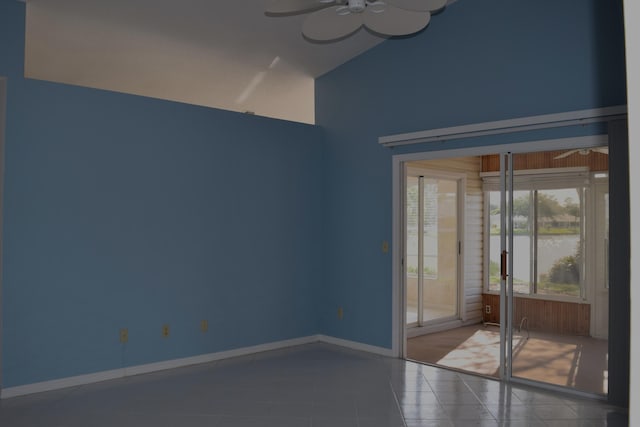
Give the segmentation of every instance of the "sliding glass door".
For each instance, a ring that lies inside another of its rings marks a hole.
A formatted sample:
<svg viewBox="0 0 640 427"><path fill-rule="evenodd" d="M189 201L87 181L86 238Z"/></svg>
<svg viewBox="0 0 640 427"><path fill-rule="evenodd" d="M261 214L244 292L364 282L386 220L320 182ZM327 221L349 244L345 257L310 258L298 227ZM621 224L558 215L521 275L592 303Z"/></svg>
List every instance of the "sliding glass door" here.
<svg viewBox="0 0 640 427"><path fill-rule="evenodd" d="M606 394L608 390L607 377L608 277L608 161L606 148L501 155L500 190L486 192L492 207L499 201L499 209L492 212L494 220L489 222L489 265L499 265L499 273L488 273L487 288L495 290L499 282L501 303L500 318L501 335L503 339L501 376L507 378L558 386L592 394Z"/></svg>
<svg viewBox="0 0 640 427"><path fill-rule="evenodd" d="M403 274L406 309L405 316L406 356L413 360L485 375L602 395L607 393L608 351L608 155L605 147L539 152L509 153L410 161L405 165Z"/></svg>
<svg viewBox="0 0 640 427"><path fill-rule="evenodd" d="M419 327L457 318L459 314L459 266L460 242L459 238L460 218L459 211L461 207L460 192L461 180L422 171L411 170L406 179L406 255L407 310L406 321L408 327Z"/></svg>

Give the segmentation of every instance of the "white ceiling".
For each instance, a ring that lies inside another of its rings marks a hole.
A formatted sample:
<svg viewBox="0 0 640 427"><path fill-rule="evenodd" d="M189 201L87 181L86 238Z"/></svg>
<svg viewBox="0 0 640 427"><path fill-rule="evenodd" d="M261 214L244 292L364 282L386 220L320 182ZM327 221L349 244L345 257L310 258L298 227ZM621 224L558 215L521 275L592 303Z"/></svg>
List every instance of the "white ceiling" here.
<svg viewBox="0 0 640 427"><path fill-rule="evenodd" d="M264 116L308 123L314 123L314 79L374 46L384 40L363 30L348 38L335 43L325 44L310 43L301 36L300 30L304 16L268 17L264 15L265 0L27 0L25 71L27 77L147 96L243 112L249 111Z"/></svg>

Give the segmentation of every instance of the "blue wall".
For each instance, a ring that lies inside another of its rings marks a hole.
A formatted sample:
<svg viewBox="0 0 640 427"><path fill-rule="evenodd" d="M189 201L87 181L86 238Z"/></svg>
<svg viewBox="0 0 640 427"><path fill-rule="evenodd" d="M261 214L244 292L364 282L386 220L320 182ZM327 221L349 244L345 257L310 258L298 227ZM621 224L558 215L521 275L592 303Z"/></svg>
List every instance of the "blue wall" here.
<svg viewBox="0 0 640 427"><path fill-rule="evenodd" d="M391 156L398 153L563 137L598 132L598 127L563 129L518 135L427 144L421 146L391 150L378 146L377 138L381 136L451 126L535 115L625 104L625 70L621 5L616 2L593 0L550 1L460 0L432 19L430 26L418 36L388 41L318 79L316 83L316 122L324 128L327 136L327 242L328 252L325 290L320 311L321 328L325 334L391 348L391 256L380 251L382 240L391 240ZM344 319L338 320L335 309L344 306Z"/></svg>
<svg viewBox="0 0 640 427"><path fill-rule="evenodd" d="M3 335L2 374L5 387L320 333L386 347L391 347L391 256L380 251L381 240L391 240L391 156L402 151L442 149L444 144L389 150L376 144L379 136L440 127L625 103L623 40L620 5L602 0L541 1L461 0L433 19L428 29L415 37L388 41L317 80L317 127L126 95L23 79L24 4L0 0L0 75L9 76L4 208ZM517 138L530 139L591 133L598 130L588 127L534 133ZM446 143L455 147L511 141L511 136ZM118 328L129 327L130 341L125 347L118 342ZM159 332L163 323L172 325L171 338L162 339ZM208 318L211 331L201 335L197 323ZM337 320L336 308L344 307L344 320Z"/></svg>
<svg viewBox="0 0 640 427"><path fill-rule="evenodd" d="M8 76L8 99L4 201L3 342L2 366L3 388L18 385L316 334L318 329L314 298L321 283L323 180L321 130L311 126L108 92L23 79L24 3L0 2L0 75ZM118 331L125 326L129 329L129 344L120 345ZM209 333L199 332L200 319L209 319ZM168 340L160 335L165 322L172 328Z"/></svg>

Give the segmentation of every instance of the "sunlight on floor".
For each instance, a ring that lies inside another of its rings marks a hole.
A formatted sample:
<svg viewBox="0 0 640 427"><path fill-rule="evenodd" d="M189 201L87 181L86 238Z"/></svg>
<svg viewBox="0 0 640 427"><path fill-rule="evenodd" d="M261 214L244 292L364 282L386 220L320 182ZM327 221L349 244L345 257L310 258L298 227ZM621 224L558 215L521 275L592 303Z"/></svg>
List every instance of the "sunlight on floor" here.
<svg viewBox="0 0 640 427"><path fill-rule="evenodd" d="M478 330L470 337L459 345L436 363L445 366L474 372L486 375L496 375L499 365L500 334L496 332L488 330Z"/></svg>
<svg viewBox="0 0 640 427"><path fill-rule="evenodd" d="M547 334L532 334L530 338L524 335L514 333L513 352L513 376L597 393L605 393L608 391L606 341L582 337L554 336ZM459 342L434 362L439 365L485 375L497 376L499 368L500 334L498 330L481 328L475 331L465 339Z"/></svg>
<svg viewBox="0 0 640 427"><path fill-rule="evenodd" d="M513 375L519 377L526 378L553 384L572 387L576 387L576 379L580 365L580 361L582 353L582 347L578 345L536 338L532 338L514 343Z"/></svg>

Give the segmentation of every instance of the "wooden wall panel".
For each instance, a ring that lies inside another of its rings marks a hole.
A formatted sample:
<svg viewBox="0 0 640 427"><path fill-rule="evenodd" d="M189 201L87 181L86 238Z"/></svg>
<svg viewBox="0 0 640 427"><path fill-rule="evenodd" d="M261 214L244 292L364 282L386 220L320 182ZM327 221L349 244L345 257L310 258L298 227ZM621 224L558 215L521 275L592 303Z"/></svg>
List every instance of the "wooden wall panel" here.
<svg viewBox="0 0 640 427"><path fill-rule="evenodd" d="M559 155L564 153L568 150L561 150L557 151L537 152L521 154L515 154L513 157L515 170L541 169L554 168L579 167L587 167L592 171L608 171L609 156L605 154L595 152L591 152L587 155L583 155L576 153L561 159L554 159ZM500 170L499 155L490 155L482 156L482 172L496 172Z"/></svg>
<svg viewBox="0 0 640 427"><path fill-rule="evenodd" d="M518 297L514 297L514 327L518 327L522 318L527 316L529 330L534 331L569 335L590 336L590 304L586 304ZM483 310L485 322L500 323L500 296L493 294L483 294L483 307L490 306L492 313L488 314Z"/></svg>
<svg viewBox="0 0 640 427"><path fill-rule="evenodd" d="M466 174L467 180L467 194L482 193L482 180L479 175L482 165L480 157L460 157L458 158L451 158L432 160L414 161L408 163L408 166L412 166L424 168L436 171L452 172Z"/></svg>

